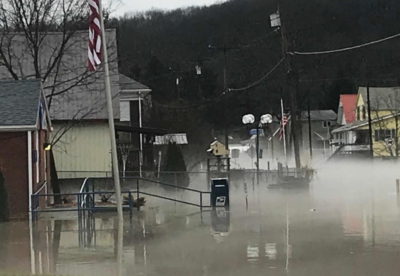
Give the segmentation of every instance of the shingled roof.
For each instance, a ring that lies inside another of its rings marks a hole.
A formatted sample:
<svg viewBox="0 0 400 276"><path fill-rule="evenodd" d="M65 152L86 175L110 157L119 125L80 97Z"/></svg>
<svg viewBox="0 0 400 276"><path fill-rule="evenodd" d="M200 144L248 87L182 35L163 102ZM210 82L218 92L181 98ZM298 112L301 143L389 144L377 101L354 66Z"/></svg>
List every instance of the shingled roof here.
<svg viewBox="0 0 400 276"><path fill-rule="evenodd" d="M370 94L371 110L399 110L400 106L400 87L370 87ZM367 87L359 87L358 93L361 95L366 105L367 105Z"/></svg>
<svg viewBox="0 0 400 276"><path fill-rule="evenodd" d="M15 127L36 128L39 109L39 101L41 94L41 83L37 80L25 80L17 81L0 81L0 127Z"/></svg>
<svg viewBox="0 0 400 276"><path fill-rule="evenodd" d="M53 120L106 120L108 117L106 105L106 100L104 78L104 71L102 65L97 72L88 72L87 67L87 31L76 31L65 46L58 73L56 75L54 69L43 84L43 91L46 96L53 94L50 109L50 115ZM33 67L32 56L24 34L22 33L13 33L1 38L8 42L2 44L3 50L12 57L19 57L12 59L12 66L19 79L31 79L35 75L35 71ZM117 51L116 32L113 28L107 31L107 43L108 47L110 76L113 101L114 118L119 118L119 79L117 57ZM43 40L40 51L40 61L41 69L44 73L53 61L58 50L61 46L63 36L62 32L50 32L43 35ZM0 79L9 80L14 78L5 66L0 66ZM12 47L6 48L9 43ZM57 80L54 86L54 79Z"/></svg>
<svg viewBox="0 0 400 276"><path fill-rule="evenodd" d="M311 120L322 121L335 121L337 118L337 114L332 110L311 110L310 113ZM307 120L308 118L308 112L306 111L302 111L301 114L301 120Z"/></svg>
<svg viewBox="0 0 400 276"><path fill-rule="evenodd" d="M124 90L141 91L150 91L151 89L145 85L142 84L122 74L119 74L119 80L120 90Z"/></svg>

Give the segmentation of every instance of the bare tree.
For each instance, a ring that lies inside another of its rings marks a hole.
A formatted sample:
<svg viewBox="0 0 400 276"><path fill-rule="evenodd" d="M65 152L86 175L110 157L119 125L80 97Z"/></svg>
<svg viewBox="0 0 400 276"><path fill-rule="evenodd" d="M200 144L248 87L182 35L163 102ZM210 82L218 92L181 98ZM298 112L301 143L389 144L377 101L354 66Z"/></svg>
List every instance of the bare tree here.
<svg viewBox="0 0 400 276"><path fill-rule="evenodd" d="M90 85L99 81L101 74L88 72L86 64L87 42L87 21L88 5L86 0L0 0L0 78L27 79L32 78L41 79L48 102L49 111L54 106L54 102L65 102L77 97L76 93L72 95L76 90L96 90ZM90 118L89 112L92 106L77 106L67 114L60 114L60 110L51 113L52 118L75 121L86 118ZM116 50L111 52L110 62L116 62L117 55ZM117 68L113 73L118 74ZM78 31L83 28L86 31Z"/></svg>
<svg viewBox="0 0 400 276"><path fill-rule="evenodd" d="M129 143L120 143L118 146L121 156L123 167L123 178L125 178L126 168L128 158L131 151L132 151L133 145Z"/></svg>
<svg viewBox="0 0 400 276"><path fill-rule="evenodd" d="M18 79L32 76L45 82L51 75L56 76L66 47L69 41L77 29L82 26L86 12L86 1L79 0L0 0L0 28L1 36L0 47L1 65L4 65L14 79ZM51 32L57 32L61 33L61 38L58 45L54 45L49 58L44 65L41 57L44 43ZM14 47L18 42L25 43L27 52L19 54L30 55L32 64L28 67L23 61ZM25 75L22 68L16 68L16 63L30 69L29 75ZM19 40L15 38L18 33L23 34L23 39Z"/></svg>
<svg viewBox="0 0 400 276"><path fill-rule="evenodd" d="M399 151L399 146L398 135L399 129L398 122L400 114L400 100L398 91L394 90L392 94L386 95L380 95L375 97L371 99L371 110L372 114L371 118L376 127L375 127L373 135L373 139L381 144L382 148L376 147L374 150L377 155L382 156L388 154L392 157L398 157ZM361 113L367 113L364 109ZM362 115L367 118L366 114ZM394 122L394 128L393 125L393 120Z"/></svg>
<svg viewBox="0 0 400 276"><path fill-rule="evenodd" d="M101 93L104 83L99 79L103 79L102 72L88 72L86 64L87 56L87 28L88 4L87 0L0 0L0 78L20 80L27 79L40 79L47 99L48 105L52 119L62 121L51 136L51 144L59 143L62 147L63 142L61 138L72 128L86 119L98 119L100 114L105 114L105 99ZM114 51L110 51L110 64L113 84L117 81L118 68L116 62L117 57L116 42L108 40L108 44L112 46ZM55 176L52 181L53 191L60 190ZM118 91L113 91L114 97Z"/></svg>

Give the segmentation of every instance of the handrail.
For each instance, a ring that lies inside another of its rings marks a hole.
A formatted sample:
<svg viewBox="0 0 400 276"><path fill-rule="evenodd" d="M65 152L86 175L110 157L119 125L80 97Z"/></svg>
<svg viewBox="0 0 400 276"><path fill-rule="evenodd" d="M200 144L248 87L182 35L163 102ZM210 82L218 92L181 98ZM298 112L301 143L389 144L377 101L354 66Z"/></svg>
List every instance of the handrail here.
<svg viewBox="0 0 400 276"><path fill-rule="evenodd" d="M43 183L37 191L33 194L31 195L36 195L40 193L47 185L47 180L44 180Z"/></svg>
<svg viewBox="0 0 400 276"><path fill-rule="evenodd" d="M161 181L146 178L140 177L126 177L122 179L126 179L141 180L145 181L162 185L163 186L173 187L173 188L185 190L200 193L207 193L204 191L198 190L190 188L180 186L176 185L169 184L164 182L159 182Z"/></svg>
<svg viewBox="0 0 400 276"><path fill-rule="evenodd" d="M86 186L89 182L89 177L86 177L81 186L80 192L79 193L80 195L83 194L84 190L86 190ZM84 208L85 206L84 207L87 198L87 194L85 194L81 203L79 207Z"/></svg>
<svg viewBox="0 0 400 276"><path fill-rule="evenodd" d="M81 186L80 193L82 193L84 189L85 188L87 183L88 183L89 177L86 177L82 185Z"/></svg>
<svg viewBox="0 0 400 276"><path fill-rule="evenodd" d="M128 194L130 199L130 194L136 193L138 199L140 194L158 198L186 204L202 208L207 207L205 208L211 207L203 204L203 196L210 193L210 191L205 191L169 184L161 182L157 180L140 177L127 177L124 179L133 179L137 180L137 190L125 190L121 191L121 194ZM71 193L63 193L62 196L75 196L77 201L76 208L70 208L69 211L78 211L79 214L85 216L85 211L94 212L96 209L99 210L104 207L96 207L95 199L97 195L112 194L116 191L95 191L94 186L90 186L95 184L91 182L92 178L87 177L84 180L80 188L79 192ZM186 191L194 192L199 194L199 203L196 203L169 197L163 195L152 193L145 192L140 190L140 181L145 181L156 184ZM41 194L37 192L33 197L35 202L44 197L49 197L60 196L60 194ZM133 203L129 201L129 208L132 213ZM39 210L44 212L51 211L49 210ZM44 186L40 188L41 192ZM36 213L40 211L35 209ZM139 205L136 206L139 208ZM92 187L93 189L89 188Z"/></svg>

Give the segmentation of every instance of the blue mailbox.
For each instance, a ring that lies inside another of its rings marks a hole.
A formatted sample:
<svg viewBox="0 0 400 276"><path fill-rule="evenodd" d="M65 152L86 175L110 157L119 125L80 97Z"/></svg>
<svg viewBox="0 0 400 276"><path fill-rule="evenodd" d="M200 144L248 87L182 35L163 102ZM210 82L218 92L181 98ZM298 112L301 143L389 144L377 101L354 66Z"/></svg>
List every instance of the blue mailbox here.
<svg viewBox="0 0 400 276"><path fill-rule="evenodd" d="M211 179L211 193L210 195L211 199L210 199L212 208L213 207L228 207L229 205L229 183L227 178L218 178L214 179Z"/></svg>

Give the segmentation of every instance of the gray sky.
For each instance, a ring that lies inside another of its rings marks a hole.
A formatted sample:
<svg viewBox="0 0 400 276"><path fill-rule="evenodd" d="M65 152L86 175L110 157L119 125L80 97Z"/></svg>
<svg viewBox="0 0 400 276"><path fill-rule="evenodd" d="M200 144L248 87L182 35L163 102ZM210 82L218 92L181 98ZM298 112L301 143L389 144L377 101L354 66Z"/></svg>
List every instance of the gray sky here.
<svg viewBox="0 0 400 276"><path fill-rule="evenodd" d="M115 16L120 16L128 12L137 12L150 10L155 8L156 9L170 10L178 8L186 7L191 6L198 6L211 5L215 3L219 3L227 1L217 0L117 0L118 3L113 5L114 10L116 11L112 14Z"/></svg>

